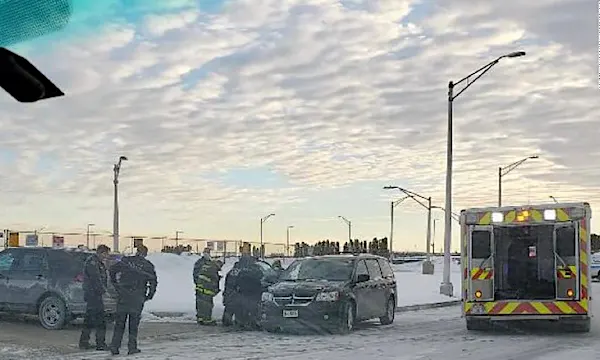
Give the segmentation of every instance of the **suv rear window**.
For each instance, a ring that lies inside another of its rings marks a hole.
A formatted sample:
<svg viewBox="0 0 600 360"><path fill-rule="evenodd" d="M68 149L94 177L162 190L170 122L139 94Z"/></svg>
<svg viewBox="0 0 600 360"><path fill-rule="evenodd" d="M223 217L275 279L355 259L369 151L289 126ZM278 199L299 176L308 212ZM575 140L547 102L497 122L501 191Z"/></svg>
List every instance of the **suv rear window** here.
<svg viewBox="0 0 600 360"><path fill-rule="evenodd" d="M61 250L50 250L49 253L50 261L50 265L55 271L60 272L64 272L68 275L76 275L83 272L84 263L91 254L82 252L69 252Z"/></svg>

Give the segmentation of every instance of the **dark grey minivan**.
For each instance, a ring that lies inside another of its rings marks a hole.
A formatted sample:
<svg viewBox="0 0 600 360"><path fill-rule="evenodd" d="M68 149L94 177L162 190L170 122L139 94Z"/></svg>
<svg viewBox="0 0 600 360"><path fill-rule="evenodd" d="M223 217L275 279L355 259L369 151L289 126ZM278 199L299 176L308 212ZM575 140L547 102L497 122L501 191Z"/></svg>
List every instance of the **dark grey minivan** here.
<svg viewBox="0 0 600 360"><path fill-rule="evenodd" d="M47 329L54 330L60 329L73 320L84 315L86 307L83 296L83 264L91 252L37 247L38 248L20 248L8 248L0 252L0 312L5 312L37 315L42 326ZM104 297L107 315L114 314L116 307L116 303L113 296L115 289L110 286Z"/></svg>

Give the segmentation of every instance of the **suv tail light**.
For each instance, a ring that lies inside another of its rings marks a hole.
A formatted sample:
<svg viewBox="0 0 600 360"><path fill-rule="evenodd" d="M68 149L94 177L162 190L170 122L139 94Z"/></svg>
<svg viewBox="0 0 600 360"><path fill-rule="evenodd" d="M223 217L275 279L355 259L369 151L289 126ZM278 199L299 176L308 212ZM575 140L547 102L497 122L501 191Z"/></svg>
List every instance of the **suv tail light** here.
<svg viewBox="0 0 600 360"><path fill-rule="evenodd" d="M81 273L77 275L73 280L75 282L82 282L84 281L84 277L83 273Z"/></svg>

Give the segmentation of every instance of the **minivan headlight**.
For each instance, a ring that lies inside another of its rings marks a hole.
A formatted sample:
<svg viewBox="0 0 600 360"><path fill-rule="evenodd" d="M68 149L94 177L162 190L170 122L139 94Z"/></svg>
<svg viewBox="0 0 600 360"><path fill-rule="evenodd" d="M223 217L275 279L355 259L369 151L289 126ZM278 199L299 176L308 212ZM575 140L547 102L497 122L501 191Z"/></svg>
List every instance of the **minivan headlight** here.
<svg viewBox="0 0 600 360"><path fill-rule="evenodd" d="M339 300L339 292L337 291L334 291L330 292L323 292L318 294L316 298L316 301L323 302L333 302Z"/></svg>
<svg viewBox="0 0 600 360"><path fill-rule="evenodd" d="M272 302L274 299L274 297L272 293L268 292L263 292L261 296L261 301L264 302Z"/></svg>

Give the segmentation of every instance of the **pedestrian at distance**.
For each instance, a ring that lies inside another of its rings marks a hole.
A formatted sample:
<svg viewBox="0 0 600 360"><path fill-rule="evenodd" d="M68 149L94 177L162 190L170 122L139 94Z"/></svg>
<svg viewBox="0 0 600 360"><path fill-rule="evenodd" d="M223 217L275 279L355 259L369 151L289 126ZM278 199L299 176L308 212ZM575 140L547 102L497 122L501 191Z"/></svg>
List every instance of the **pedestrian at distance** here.
<svg viewBox="0 0 600 360"><path fill-rule="evenodd" d="M115 326L112 341L109 349L114 356L119 354L127 320L128 322L128 355L135 354L142 352L138 349L137 338L143 308L145 302L152 299L156 292L158 283L154 265L146 259L149 250L143 245L138 245L136 255L124 257L109 269L110 278L114 285L117 293L117 312L115 316Z"/></svg>
<svg viewBox="0 0 600 360"><path fill-rule="evenodd" d="M84 349L90 349L95 348L100 351L108 350L105 340L106 334L106 328L105 309L103 300L103 296L107 289L107 271L104 262L108 257L110 250L106 245L99 245L95 254L90 255L84 263L83 276L83 288L84 300L86 304L86 310L84 320L84 327L81 333L79 343L79 348ZM91 331L95 331L96 342L95 346L90 344Z"/></svg>

